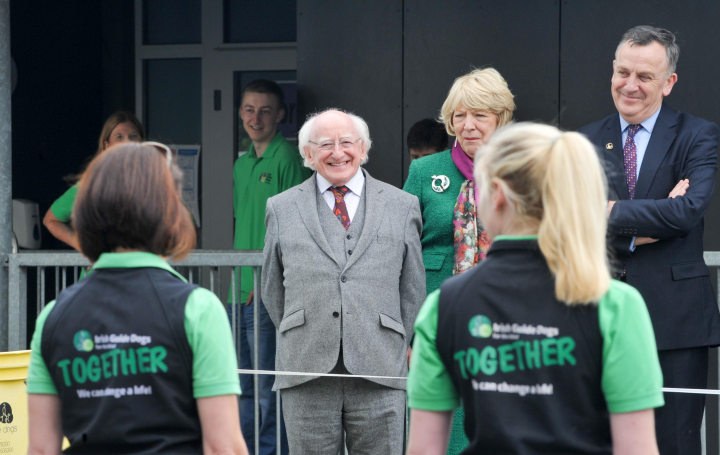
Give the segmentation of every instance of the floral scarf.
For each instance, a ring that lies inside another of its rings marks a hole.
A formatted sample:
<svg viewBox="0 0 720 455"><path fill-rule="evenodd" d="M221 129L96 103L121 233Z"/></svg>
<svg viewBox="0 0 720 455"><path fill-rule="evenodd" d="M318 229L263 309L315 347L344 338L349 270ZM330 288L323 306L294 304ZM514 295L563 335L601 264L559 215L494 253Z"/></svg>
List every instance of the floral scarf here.
<svg viewBox="0 0 720 455"><path fill-rule="evenodd" d="M473 177L473 161L462 149L457 140L456 140L451 153L452 158L458 169L466 179L461 186L457 202L454 209L453 221L454 233L454 254L453 274L459 274L469 269L485 258L490 245L490 240L484 230L483 226L478 223L476 212L476 190Z"/></svg>

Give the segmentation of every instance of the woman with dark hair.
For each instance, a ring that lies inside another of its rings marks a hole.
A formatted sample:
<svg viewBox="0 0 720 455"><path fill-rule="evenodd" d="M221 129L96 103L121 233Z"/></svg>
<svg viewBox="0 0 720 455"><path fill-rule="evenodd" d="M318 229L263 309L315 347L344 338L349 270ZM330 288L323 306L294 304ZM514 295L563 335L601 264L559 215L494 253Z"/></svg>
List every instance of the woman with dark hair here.
<svg viewBox="0 0 720 455"><path fill-rule="evenodd" d="M170 158L170 150L161 145L129 143L114 146L94 159L81 179L72 217L80 250L93 264L93 274L61 292L39 315L31 345L32 351L27 386L29 405L30 453L59 453L63 433L69 439L71 453L155 454L160 453L248 454L240 431L237 398L240 391L235 350L227 316L221 303L212 292L189 284L168 265L164 258L182 259L195 245L196 234L189 214L181 202L179 187L182 175Z"/></svg>
<svg viewBox="0 0 720 455"><path fill-rule="evenodd" d="M118 111L111 115L106 121L102 129L98 142L98 147L94 157L99 155L108 148L114 145L130 141L139 142L145 140L145 134L142 124L132 112ZM75 184L53 203L43 219L43 223L53 236L79 251L79 248L70 222L73 206L79 187ZM69 178L74 183L80 177L74 175Z"/></svg>

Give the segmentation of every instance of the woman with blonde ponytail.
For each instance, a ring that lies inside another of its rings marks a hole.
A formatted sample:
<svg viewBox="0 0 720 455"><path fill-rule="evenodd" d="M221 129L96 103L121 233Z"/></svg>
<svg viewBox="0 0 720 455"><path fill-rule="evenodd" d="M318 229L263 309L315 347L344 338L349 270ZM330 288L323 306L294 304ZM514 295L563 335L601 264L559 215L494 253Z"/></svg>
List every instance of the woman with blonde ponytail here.
<svg viewBox="0 0 720 455"><path fill-rule="evenodd" d="M634 288L610 278L605 239L607 194L605 176L593 146L579 133L564 133L551 126L525 123L504 127L494 135L475 164L474 176L479 190L477 213L492 243L485 260L474 269L446 281L439 290L429 295L416 321L414 347L408 384L409 405L412 409L409 454L442 454L446 448L453 410L462 403L465 409L464 429L471 442L465 453L530 454L586 453L599 454L657 454L653 409L663 405L662 380L651 323L643 299Z"/></svg>

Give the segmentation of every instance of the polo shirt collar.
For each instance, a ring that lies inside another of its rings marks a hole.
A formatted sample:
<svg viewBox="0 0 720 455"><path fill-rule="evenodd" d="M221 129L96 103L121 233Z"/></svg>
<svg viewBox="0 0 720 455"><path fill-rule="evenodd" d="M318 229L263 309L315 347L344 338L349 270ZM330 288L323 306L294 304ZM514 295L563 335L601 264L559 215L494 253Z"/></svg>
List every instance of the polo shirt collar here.
<svg viewBox="0 0 720 455"><path fill-rule="evenodd" d="M662 105L653 115L644 121L640 123L641 127L645 129L651 135L653 130L660 112L662 108ZM620 120L621 132L625 132L625 131L630 124L621 116L623 115L618 114Z"/></svg>
<svg viewBox="0 0 720 455"><path fill-rule="evenodd" d="M365 178L362 168L359 167L356 173L345 186L347 186L351 192L360 197L364 186ZM328 190L332 186L323 176L316 172L316 177L318 188L321 194Z"/></svg>
<svg viewBox="0 0 720 455"><path fill-rule="evenodd" d="M538 239L538 235L499 235L494 238L488 254L504 250L532 250L539 251Z"/></svg>
<svg viewBox="0 0 720 455"><path fill-rule="evenodd" d="M124 252L122 253L102 253L94 265L92 269L115 268L133 268L152 267L165 270L173 274L185 282L188 281L179 274L162 258L154 254L146 252Z"/></svg>
<svg viewBox="0 0 720 455"><path fill-rule="evenodd" d="M260 158L272 158L282 142L284 138L281 132L277 131L275 135ZM257 155L253 144L251 143L249 154L257 159Z"/></svg>

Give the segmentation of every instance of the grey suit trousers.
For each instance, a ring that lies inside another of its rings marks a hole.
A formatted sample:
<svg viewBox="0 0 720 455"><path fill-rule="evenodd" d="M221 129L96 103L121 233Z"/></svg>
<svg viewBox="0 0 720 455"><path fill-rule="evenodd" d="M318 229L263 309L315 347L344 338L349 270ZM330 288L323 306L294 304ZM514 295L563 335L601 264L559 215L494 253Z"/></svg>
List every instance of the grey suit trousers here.
<svg viewBox="0 0 720 455"><path fill-rule="evenodd" d="M342 429L346 431L346 444L350 455L401 455L403 450L406 406L406 391L388 387L349 375L347 378L321 377L299 385L281 390L282 405L287 431L289 450L290 455L338 455L341 449ZM341 361L331 373L348 374Z"/></svg>

